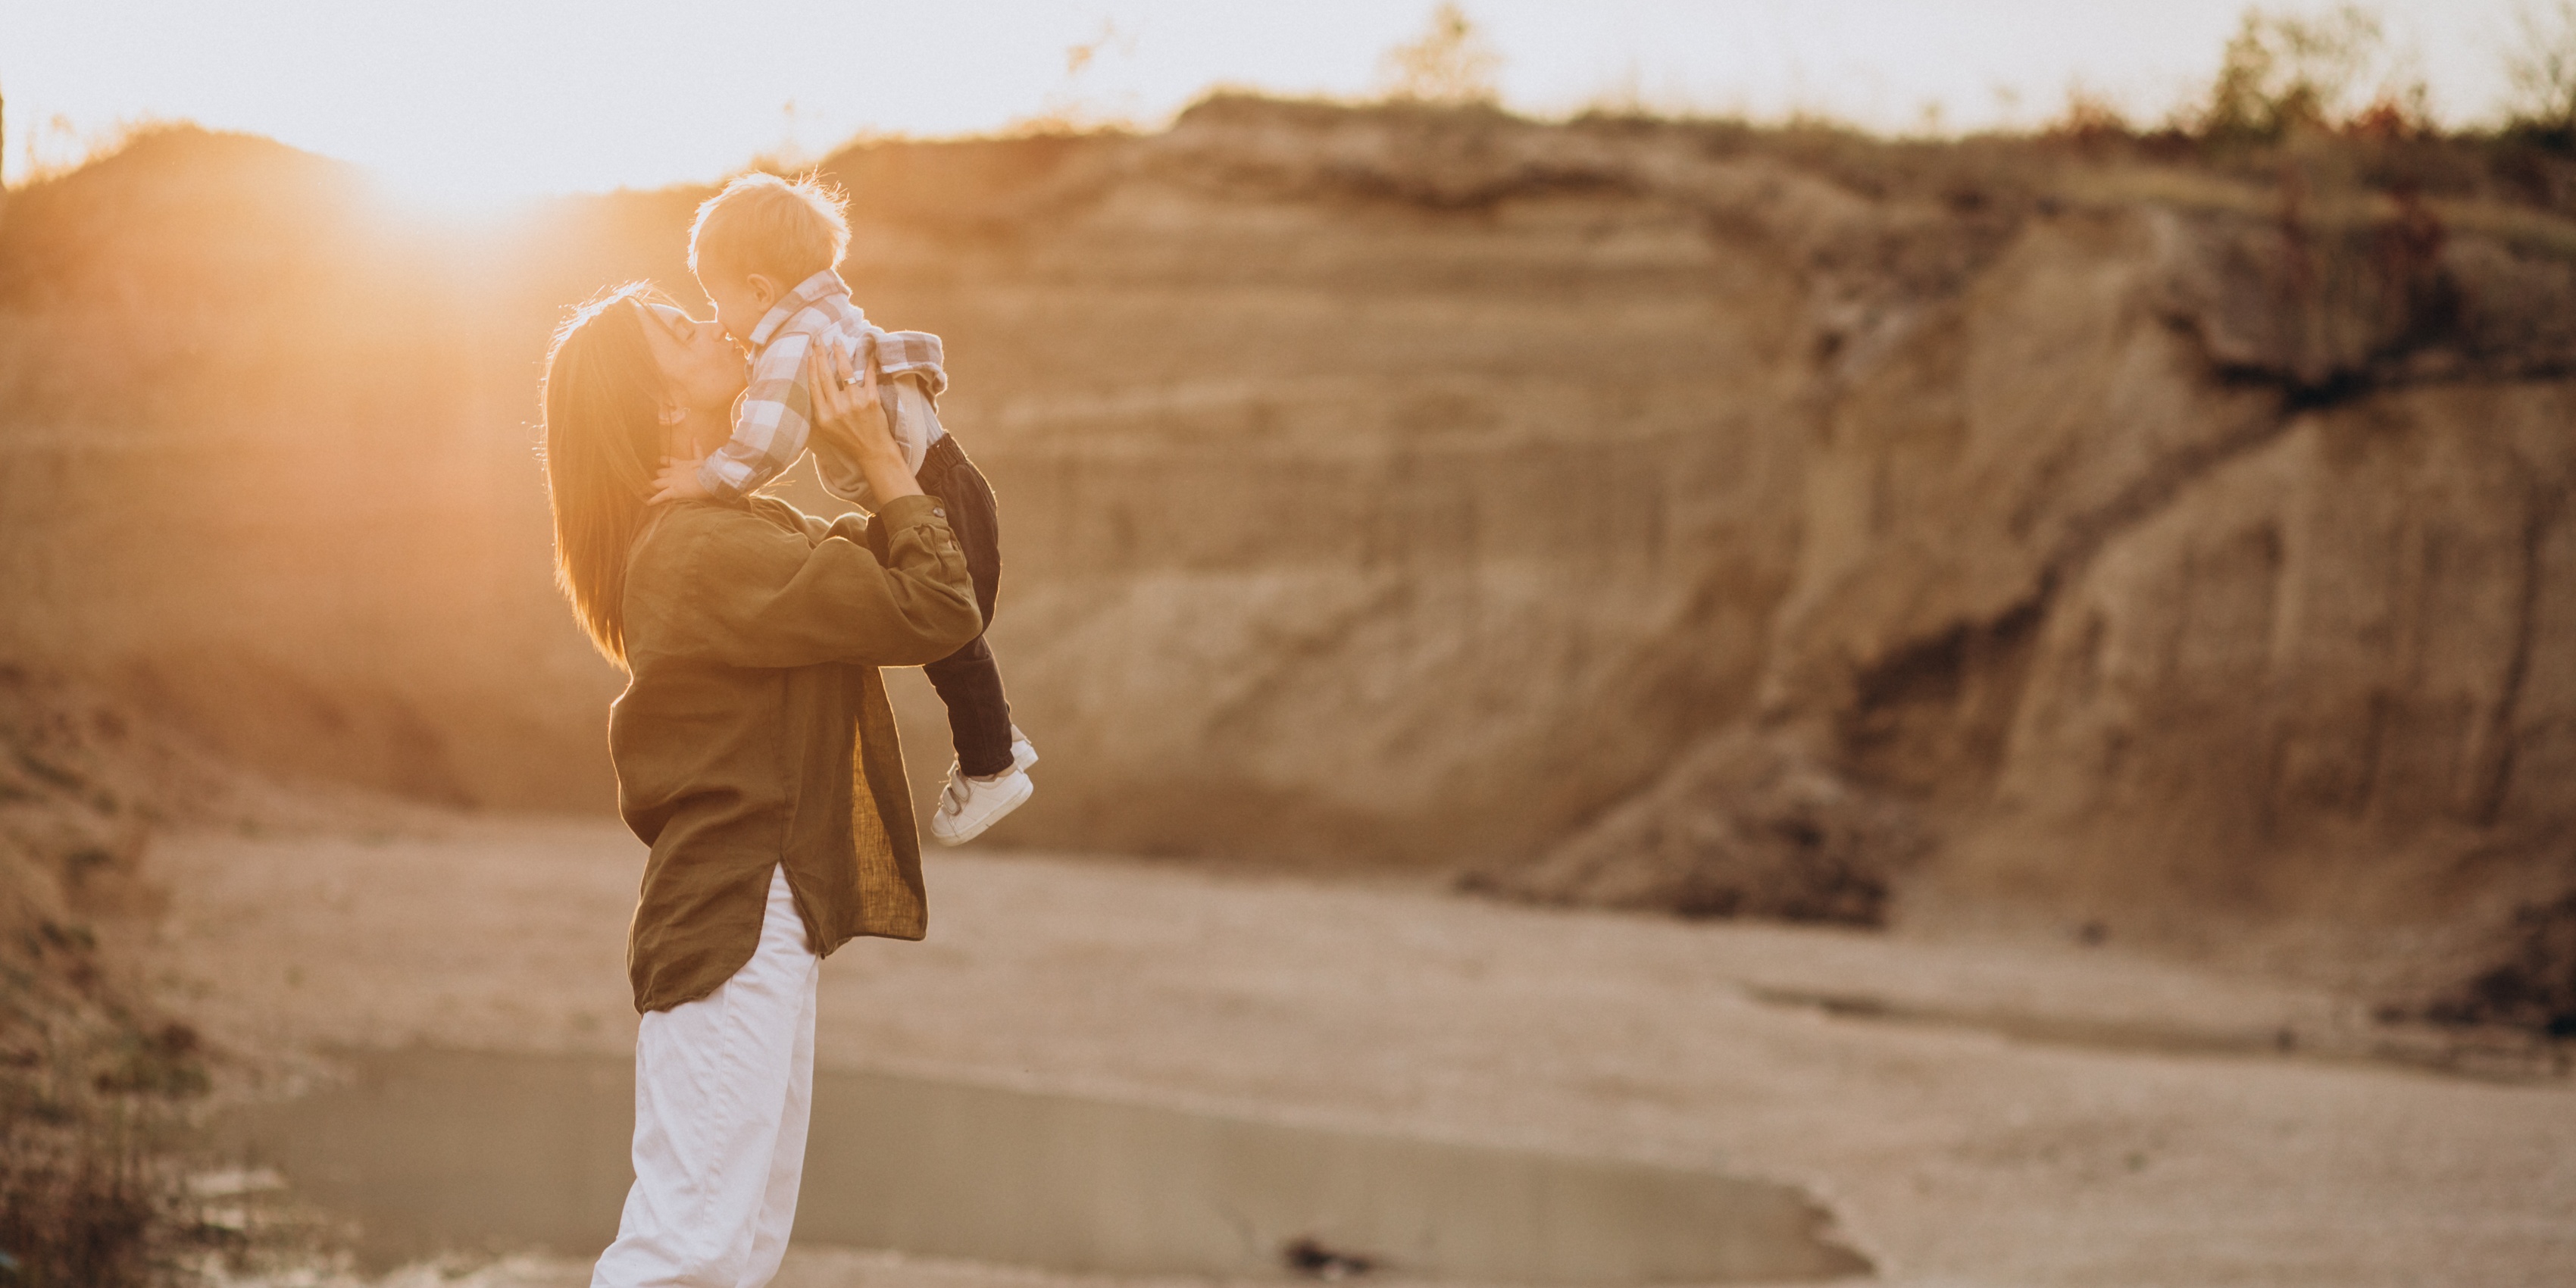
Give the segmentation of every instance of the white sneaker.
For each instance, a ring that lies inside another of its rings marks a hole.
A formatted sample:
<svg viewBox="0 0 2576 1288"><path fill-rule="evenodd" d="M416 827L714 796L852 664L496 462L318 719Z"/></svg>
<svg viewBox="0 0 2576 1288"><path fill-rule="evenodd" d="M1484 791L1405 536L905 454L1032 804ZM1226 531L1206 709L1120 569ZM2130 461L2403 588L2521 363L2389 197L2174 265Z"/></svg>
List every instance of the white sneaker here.
<svg viewBox="0 0 2576 1288"><path fill-rule="evenodd" d="M1016 761L1012 769L983 779L966 775L953 763L938 807L929 824L933 838L950 847L972 840L1029 799L1035 789L1033 783Z"/></svg>
<svg viewBox="0 0 2576 1288"><path fill-rule="evenodd" d="M1013 770L1025 771L1040 759L1033 745L1014 723L1011 730L1012 734L1011 749L1013 757Z"/></svg>

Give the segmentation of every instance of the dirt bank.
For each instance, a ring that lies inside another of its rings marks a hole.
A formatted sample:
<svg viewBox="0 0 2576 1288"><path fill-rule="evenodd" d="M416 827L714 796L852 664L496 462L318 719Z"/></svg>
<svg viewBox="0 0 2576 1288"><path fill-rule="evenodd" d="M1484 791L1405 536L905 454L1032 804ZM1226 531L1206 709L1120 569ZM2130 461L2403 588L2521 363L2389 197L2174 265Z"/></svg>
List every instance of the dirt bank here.
<svg viewBox="0 0 2576 1288"><path fill-rule="evenodd" d="M1482 863L1530 898L1597 898L1592 855L1776 810L1712 764L1795 765L1860 815L1808 819L1784 841L1667 850L1661 889L1751 889L1726 864L1813 864L1796 837L1903 836L1854 851L1861 920L2021 903L2117 937L2227 946L2255 927L2449 934L2426 952L2446 964L2576 884L2576 531L2568 513L2576 223L2487 164L2476 140L2268 153L2231 168L2018 139L1916 147L1822 133L1216 99L1160 135L865 145L825 163L856 195L852 279L877 317L944 333L957 366L950 416L1005 498L1010 591L995 630L1023 721L1045 750L1044 789L1006 838L1030 845L1431 866ZM678 259L692 189L561 202L507 227L413 223L342 168L259 141L178 131L14 195L0 249L0 650L82 671L244 762L452 803L604 807L602 711L616 678L586 651L551 589L532 435L536 359L561 305L639 274L693 296ZM939 771L937 714L919 685L904 688L919 770ZM2410 998L2452 981L2390 980Z"/></svg>

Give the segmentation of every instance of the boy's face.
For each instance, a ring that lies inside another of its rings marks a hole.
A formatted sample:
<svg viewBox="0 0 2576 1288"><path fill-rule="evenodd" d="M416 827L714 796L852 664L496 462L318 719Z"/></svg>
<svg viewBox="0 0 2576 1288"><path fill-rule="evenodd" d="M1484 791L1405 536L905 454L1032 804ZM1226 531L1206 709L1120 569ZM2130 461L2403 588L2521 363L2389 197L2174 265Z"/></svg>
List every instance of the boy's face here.
<svg viewBox="0 0 2576 1288"><path fill-rule="evenodd" d="M715 306L718 323L737 343L749 347L752 332L780 298L781 292L775 283L762 274L735 275L720 270L700 274L700 286Z"/></svg>

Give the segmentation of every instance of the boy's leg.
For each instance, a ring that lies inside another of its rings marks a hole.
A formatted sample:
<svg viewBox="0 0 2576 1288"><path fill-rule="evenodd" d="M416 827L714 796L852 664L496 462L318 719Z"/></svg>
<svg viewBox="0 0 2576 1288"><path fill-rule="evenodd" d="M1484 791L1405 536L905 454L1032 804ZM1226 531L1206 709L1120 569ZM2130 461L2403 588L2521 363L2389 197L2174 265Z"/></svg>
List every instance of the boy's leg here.
<svg viewBox="0 0 2576 1288"><path fill-rule="evenodd" d="M632 1159L636 1177L624 1207L619 1235L594 1267L593 1288L675 1285L732 1288L766 1278L782 1245L763 1246L768 1210L784 1188L791 1218L795 1177L780 1178L783 1167L801 1170L806 1089L810 1087L810 1038L819 961L809 948L781 870L773 869L760 942L751 960L710 996L643 1017L637 1048L637 1115Z"/></svg>
<svg viewBox="0 0 2576 1288"><path fill-rule="evenodd" d="M956 653L923 669L947 708L960 771L976 778L1005 773L1013 764L1011 719L1002 681L988 645L980 635Z"/></svg>
<svg viewBox="0 0 2576 1288"><path fill-rule="evenodd" d="M960 771L983 778L1006 771L1012 763L1010 710L998 668L985 637L981 634L949 656L923 669L947 708ZM1000 566L997 505L990 486L950 434L933 443L917 476L923 491L939 499L965 559L988 630L997 606Z"/></svg>

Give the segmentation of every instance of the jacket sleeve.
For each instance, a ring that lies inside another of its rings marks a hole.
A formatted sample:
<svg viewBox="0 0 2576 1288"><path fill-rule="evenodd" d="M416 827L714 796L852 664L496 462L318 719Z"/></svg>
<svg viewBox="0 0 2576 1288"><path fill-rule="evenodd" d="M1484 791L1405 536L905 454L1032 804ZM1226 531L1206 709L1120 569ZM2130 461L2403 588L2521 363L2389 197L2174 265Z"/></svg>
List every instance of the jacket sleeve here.
<svg viewBox="0 0 2576 1288"><path fill-rule="evenodd" d="M962 553L935 497L899 497L870 522L846 519L825 527L798 513L788 527L754 512L730 510L709 514L689 536L685 556L660 570L673 584L649 587L643 597L669 616L655 634L673 654L733 667L784 668L834 662L889 666L921 665L948 656L983 628Z"/></svg>
<svg viewBox="0 0 2576 1288"><path fill-rule="evenodd" d="M863 545L883 564L890 559L886 524L872 522L866 513L858 512L848 513L830 521L800 511L795 514L811 544L836 536ZM933 505L933 513L944 519L941 507Z"/></svg>

